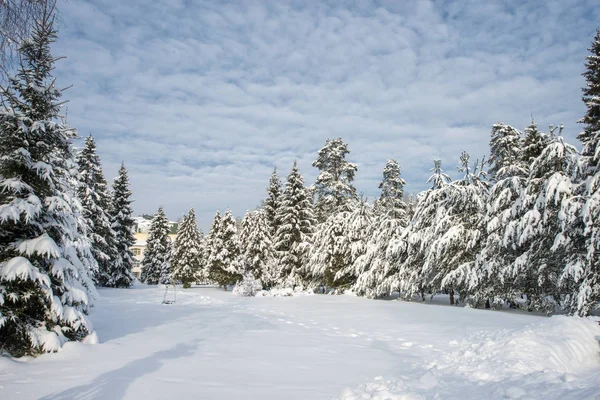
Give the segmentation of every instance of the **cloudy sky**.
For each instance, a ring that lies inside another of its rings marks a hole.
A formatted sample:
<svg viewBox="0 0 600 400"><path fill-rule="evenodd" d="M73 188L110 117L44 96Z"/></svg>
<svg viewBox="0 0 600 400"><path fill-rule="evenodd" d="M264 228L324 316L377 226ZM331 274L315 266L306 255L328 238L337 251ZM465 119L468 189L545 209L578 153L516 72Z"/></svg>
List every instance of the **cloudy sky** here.
<svg viewBox="0 0 600 400"><path fill-rule="evenodd" d="M275 166L285 178L296 158L308 184L313 184L317 171L310 165L327 138L342 137L350 146L349 160L358 164L356 188L371 199L378 195L377 185L387 158L395 158L400 162L409 192L423 190L434 158L441 158L446 171L454 175L460 151L467 150L475 158L486 153L491 124L501 121L523 129L533 117L545 131L549 124L565 123L564 136L573 143L580 128L576 122L585 109L580 99L584 58L600 18L598 0L512 1L489 0L457 1L398 0L364 1L290 1L102 0L94 1L72 0L61 3L62 22L55 54L68 57L56 66L60 86L74 85L67 93L69 122L83 135L94 133L108 178L112 179L123 159L130 172L136 213L152 213L162 204L171 219L176 219L191 207L196 209L201 227L206 230L215 211L231 208L237 216L258 205L264 197L270 174Z"/></svg>

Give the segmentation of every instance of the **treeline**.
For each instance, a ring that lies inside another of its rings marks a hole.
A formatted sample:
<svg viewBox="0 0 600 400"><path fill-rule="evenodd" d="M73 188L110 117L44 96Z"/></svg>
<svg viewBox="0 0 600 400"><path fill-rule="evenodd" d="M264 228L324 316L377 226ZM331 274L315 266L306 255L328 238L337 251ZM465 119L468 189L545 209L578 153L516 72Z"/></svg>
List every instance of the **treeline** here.
<svg viewBox="0 0 600 400"><path fill-rule="evenodd" d="M218 212L205 239L197 230L193 210L184 220L180 237L175 244L175 256L171 265L151 250L144 260L145 280L150 283L164 282L169 270L188 287L192 281L215 282L226 287L245 279L260 279L264 287L302 287L338 293L349 289L358 295L373 298L399 292L403 299L422 298L440 293L449 293L450 302L465 301L475 307L495 307L504 305L548 312L565 310L572 314L587 315L598 307L600 296L600 217L600 167L600 30L596 35L586 64L584 96L587 112L581 120L585 129L578 136L583 148L581 154L561 137L562 127L550 126L549 132L541 132L534 121L522 131L506 124L496 123L491 130L489 158L473 161L465 151L459 156L458 170L463 176L454 182L443 171L439 160L434 161L429 189L417 195L414 202L405 202L400 166L396 160L389 160L383 171L380 196L372 205L359 197L352 183L358 167L345 159L350 152L342 139L327 140L313 164L320 172L314 185L307 188L295 163L283 189L275 170L271 178L267 198L259 209L247 213L238 225L229 210L222 217ZM161 242L151 248L167 249L165 219L159 212L148 243ZM184 255L193 255L191 262Z"/></svg>

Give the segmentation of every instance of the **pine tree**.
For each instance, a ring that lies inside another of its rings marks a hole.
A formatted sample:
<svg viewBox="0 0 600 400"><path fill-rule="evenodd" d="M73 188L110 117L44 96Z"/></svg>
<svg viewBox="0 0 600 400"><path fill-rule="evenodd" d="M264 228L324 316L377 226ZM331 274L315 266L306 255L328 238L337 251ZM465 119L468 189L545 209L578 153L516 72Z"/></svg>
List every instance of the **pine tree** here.
<svg viewBox="0 0 600 400"><path fill-rule="evenodd" d="M125 288L130 287L134 280L133 275L131 271L134 265L131 247L136 241L133 234L134 228L133 211L131 207L132 202L131 197L132 193L129 187L129 180L127 170L123 163L119 170L118 174L113 183L113 191L112 202L110 210L111 222L111 226L115 233L115 254L106 286Z"/></svg>
<svg viewBox="0 0 600 400"><path fill-rule="evenodd" d="M173 276L173 271L171 263L172 258L173 254L173 243L169 237L166 245L165 256L166 260L162 265L161 269L158 283L161 284L166 285L174 283Z"/></svg>
<svg viewBox="0 0 600 400"><path fill-rule="evenodd" d="M585 115L579 122L585 124L585 128L577 137L583 144L582 154L587 157L587 166L596 170L600 157L598 144L600 141L600 29L598 29L591 46L589 50L591 54L587 56L586 69L583 75L586 80L586 85L583 89L583 100L587 109Z"/></svg>
<svg viewBox="0 0 600 400"><path fill-rule="evenodd" d="M383 179L379 186L381 194L375 205L376 217L371 225L370 232L367 232L367 243L364 253L357 257L354 263L354 273L357 279L353 289L356 293L370 297L378 297L396 290L402 290L404 279L401 275L402 262L406 257L407 242L403 234L411 216L404 198L404 188L405 182L401 177L400 167L396 160L388 160L383 172Z"/></svg>
<svg viewBox="0 0 600 400"><path fill-rule="evenodd" d="M204 241L204 259L202 265L203 272L201 275L205 277L205 281L208 283L215 283L215 281L211 280L212 277L210 272L211 270L211 265L210 260L214 253L215 255L215 249L220 246L216 242L220 240L219 236L220 226L222 218L219 211L217 211L214 218L208 233Z"/></svg>
<svg viewBox="0 0 600 400"><path fill-rule="evenodd" d="M311 200L308 192L304 185L304 179L298 170L296 161L294 164L292 170L288 176L283 198L277 214L277 219L279 227L275 236L274 243L280 273L279 284L286 287L294 287L299 286L304 287L307 283L307 273L304 268L308 256L308 252L315 223Z"/></svg>
<svg viewBox="0 0 600 400"><path fill-rule="evenodd" d="M89 235L92 253L98 264L98 269L94 277L96 284L106 286L110 276L112 263L116 257L116 232L111 228L110 207L110 195L107 183L103 175L100 159L96 152L96 144L91 134L86 138L84 147L79 153L77 159L79 170L79 178L78 195L83 208L83 215L90 227Z"/></svg>
<svg viewBox="0 0 600 400"><path fill-rule="evenodd" d="M169 222L164 212L162 207L159 207L157 214L152 219L146 243L146 247L142 264L142 269L141 278L142 282L149 284L164 284L170 282L171 268L171 256L172 248L170 239L168 235L170 230L169 226Z"/></svg>
<svg viewBox="0 0 600 400"><path fill-rule="evenodd" d="M81 340L92 333L92 326L86 316L94 290L89 268L94 268L95 261L90 249L81 207L75 199L76 193L72 172L76 170L72 141L76 136L76 131L60 121L59 113L62 91L56 88L51 72L57 59L51 55L50 46L57 39L52 12L46 8L44 15L36 24L31 38L23 41L20 46L21 64L16 76L8 78L8 88L2 88L3 108L0 112L0 349L14 356L44 352L57 351L64 342L71 340Z"/></svg>
<svg viewBox="0 0 600 400"><path fill-rule="evenodd" d="M387 214L381 214L375 217L367 234L368 238L364 252L357 257L353 265L354 273L357 278L352 290L358 295L373 298L381 297L395 290L401 290L403 283L403 278L400 274L400 269L406 253L405 224L401 219L392 218Z"/></svg>
<svg viewBox="0 0 600 400"><path fill-rule="evenodd" d="M441 167L441 160L434 160L434 167L430 170L432 174L429 178L426 183L432 183L432 187L431 190L440 189L446 186L451 180L451 179L448 175L444 173Z"/></svg>
<svg viewBox="0 0 600 400"><path fill-rule="evenodd" d="M342 270L348 267L350 260L350 250L348 245L349 233L349 221L350 211L340 211L331 215L323 222L316 226L312 239L313 244L308 258L307 271L312 278L314 286L323 286L335 289L348 289L354 282L348 277L340 277L340 279L336 279L337 274Z"/></svg>
<svg viewBox="0 0 600 400"><path fill-rule="evenodd" d="M277 272L275 268L273 247L267 215L266 211L258 210L250 213L244 218L247 222L244 235L239 236L244 238L243 245L243 260L244 270L255 278L262 282L263 287L270 287L275 285L278 277Z"/></svg>
<svg viewBox="0 0 600 400"><path fill-rule="evenodd" d="M476 265L469 278L469 290L471 294L471 303L476 306L489 302L489 306L501 305L506 301L512 302L517 295L510 281L503 281L500 271L505 270L514 262L517 255L513 248L506 246L505 236L512 233L506 229L517 217L517 203L524 188L529 171L527 160L537 152L535 146L523 147L527 142L517 141L518 131L512 127L495 125L492 131L492 137L490 142L491 156L495 173L493 179L494 183L487 198L484 222L486 237L484 245L477 259ZM534 143L533 137L542 138L543 136L534 125L528 128L527 139Z"/></svg>
<svg viewBox="0 0 600 400"><path fill-rule="evenodd" d="M202 241L202 235L197 225L195 213L193 208L183 218L178 228L178 234L175 240L172 263L173 275L175 280L180 280L185 288L191 287L191 283L195 281L197 276L201 273Z"/></svg>
<svg viewBox="0 0 600 400"><path fill-rule="evenodd" d="M357 168L355 164L347 162L345 158L349 152L347 144L343 142L341 138L335 139L327 139L324 147L318 151L318 159L313 162L312 166L318 168L320 172L316 180L315 186L317 198L317 203L316 208L319 221L323 221L335 212L344 210L344 206L351 200L357 200L356 190L352 184Z"/></svg>
<svg viewBox="0 0 600 400"><path fill-rule="evenodd" d="M208 259L210 279L221 285L226 290L228 285L234 285L241 279L244 272L243 266L241 263L241 247L237 231L236 222L230 210L227 210L219 222L211 232L211 246L210 255Z"/></svg>
<svg viewBox="0 0 600 400"><path fill-rule="evenodd" d="M311 253L310 268L312 275L327 286L334 289L338 292L354 287L361 271L355 264L358 258L366 253L372 222L372 210L366 200L362 199L350 206L350 211L342 211L331 216L323 223L319 225L313 239L314 244Z"/></svg>
<svg viewBox="0 0 600 400"><path fill-rule="evenodd" d="M387 162L383 172L383 179L379 186L381 190L381 195L375 205L376 212L388 214L391 219L400 219L405 226L408 222L408 217L407 206L403 199L404 195L404 187L406 183L401 177L401 172L400 167L397 161L392 159Z"/></svg>
<svg viewBox="0 0 600 400"><path fill-rule="evenodd" d="M488 171L491 181L496 181L496 176L502 168L505 174L513 175L519 172L521 167L519 162L523 159L521 141L521 132L511 126L499 123L493 125L490 142L490 157L488 161L489 167ZM519 171L509 171L512 167L516 168Z"/></svg>
<svg viewBox="0 0 600 400"><path fill-rule="evenodd" d="M428 285L433 291L450 293L450 304L454 304L454 295L457 291L462 299L466 298L470 284L471 272L475 266L476 257L481 248L484 229L483 223L487 185L481 179L481 168L476 161L475 166L471 171L470 164L470 158L467 152L462 152L460 159L459 171L464 173L463 179L453 182L440 190L444 203L440 208L433 223L431 234L425 243L425 255L422 272Z"/></svg>
<svg viewBox="0 0 600 400"><path fill-rule="evenodd" d="M269 224L271 235L272 236L276 233L278 228L276 216L280 205L282 192L282 184L275 168L270 179L269 186L267 190L268 194L264 202L264 208L268 224Z"/></svg>
<svg viewBox="0 0 600 400"><path fill-rule="evenodd" d="M550 313L563 301L559 281L569 252L564 231L564 205L572 199L574 186L571 177L576 149L565 143L561 136L554 136L539 156L531 164L529 177L518 201L518 217L508 223L504 239L506 247L516 249L515 261L508 267L501 271L500 279L511 284L514 291L525 294L527 299L525 306L529 309L542 310Z"/></svg>
<svg viewBox="0 0 600 400"><path fill-rule="evenodd" d="M528 166L539 156L545 147L548 141L548 136L538 130L536 123L532 120L531 124L524 130L525 136L523 140L522 151L522 161Z"/></svg>
<svg viewBox="0 0 600 400"><path fill-rule="evenodd" d="M254 225L254 219L256 215L253 211L247 210L244 215L244 216L240 222L239 227L239 231L240 251L242 255L245 253L248 240Z"/></svg>
<svg viewBox="0 0 600 400"><path fill-rule="evenodd" d="M577 196L563 206L563 213L568 216L568 231L565 236L569 237L571 245L565 249L568 255L567 264L561 277L562 282L569 294L569 304L570 312L581 316L588 315L593 311L600 308L600 259L598 255L600 251L600 28L596 34L589 50L591 54L587 56L586 69L584 76L587 82L583 90L583 100L587 109L585 115L579 122L585 124L584 130L577 136L583 146L576 192Z"/></svg>

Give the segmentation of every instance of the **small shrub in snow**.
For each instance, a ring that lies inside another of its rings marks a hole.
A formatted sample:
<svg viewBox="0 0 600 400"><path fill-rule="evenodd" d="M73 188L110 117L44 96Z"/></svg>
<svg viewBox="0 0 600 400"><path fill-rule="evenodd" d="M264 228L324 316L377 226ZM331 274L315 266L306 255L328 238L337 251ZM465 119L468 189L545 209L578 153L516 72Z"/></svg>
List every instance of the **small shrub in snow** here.
<svg viewBox="0 0 600 400"><path fill-rule="evenodd" d="M256 295L262 288L262 284L260 280L254 278L253 274L246 274L242 280L236 284L234 288L233 287L233 292L235 295L252 297Z"/></svg>
<svg viewBox="0 0 600 400"><path fill-rule="evenodd" d="M255 295L257 297L283 297L300 296L313 295L314 293L312 289L304 290L300 288L293 289L288 287L289 288L273 288L269 290L262 290L258 291Z"/></svg>

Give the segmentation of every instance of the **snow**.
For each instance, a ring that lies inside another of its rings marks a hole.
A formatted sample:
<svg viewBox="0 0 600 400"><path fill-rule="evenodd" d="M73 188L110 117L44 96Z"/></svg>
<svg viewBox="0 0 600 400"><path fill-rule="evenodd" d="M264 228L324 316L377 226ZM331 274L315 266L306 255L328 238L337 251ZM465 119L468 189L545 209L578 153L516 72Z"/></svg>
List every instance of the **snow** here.
<svg viewBox="0 0 600 400"><path fill-rule="evenodd" d="M473 399L496 398L527 399L600 399L600 327L595 320L560 316L548 317L518 312L493 311L436 305L406 302L370 300L352 296L241 297L214 287L178 288L176 304L162 305L164 287L137 285L130 289L99 289L100 297L90 315L97 335L86 339L85 343L67 342L61 352L16 360L0 357L0 399L140 399L189 398L216 399Z"/></svg>

